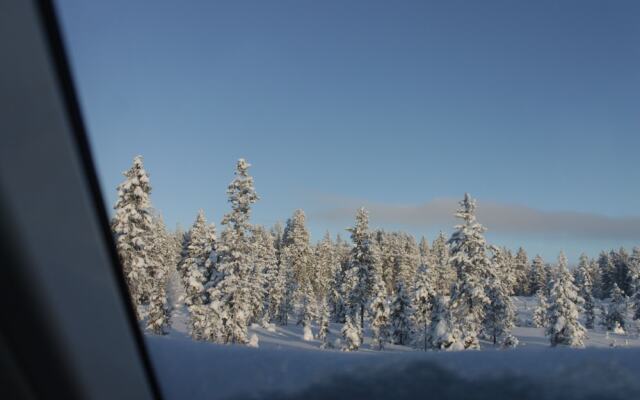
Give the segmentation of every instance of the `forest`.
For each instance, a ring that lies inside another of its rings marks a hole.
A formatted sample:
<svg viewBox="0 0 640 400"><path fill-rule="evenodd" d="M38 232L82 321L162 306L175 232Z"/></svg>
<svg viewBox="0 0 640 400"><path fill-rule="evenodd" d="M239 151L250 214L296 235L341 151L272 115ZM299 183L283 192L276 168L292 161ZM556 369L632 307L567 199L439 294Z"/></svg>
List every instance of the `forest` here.
<svg viewBox="0 0 640 400"><path fill-rule="evenodd" d="M588 332L597 326L608 332L623 333L638 329L640 317L640 248L602 251L595 260L583 254L576 266L570 267L562 251L552 263L537 255L530 258L524 248L513 250L486 243L485 228L476 218L476 201L466 193L454 215L459 221L450 236L442 232L432 241L407 234L370 228L367 209L358 209L347 240L338 233L334 238L328 231L318 243L311 242L303 210L295 210L285 225L263 226L251 224L251 205L260 200L249 172L250 164L243 159L237 161L234 178L227 188L229 211L222 219L220 234L200 210L188 232L167 229L159 212L152 206L150 181L141 156L136 156L119 187L111 226L133 307L142 327L150 334L165 335L171 325L172 307L183 306L188 312L188 332L193 340L259 347L259 339L248 327L257 325L271 331L291 323L302 327L302 341L319 340L321 348L356 352L363 345L365 329L371 334L371 349L383 350L392 344L410 346L421 351L479 349L482 342L503 348L516 348L520 340L511 333L517 322L515 296L536 296L536 305L529 323L543 329L550 346L584 347ZM171 280L179 282L181 297L170 305L168 292ZM337 340L330 340L331 323L340 325Z"/></svg>

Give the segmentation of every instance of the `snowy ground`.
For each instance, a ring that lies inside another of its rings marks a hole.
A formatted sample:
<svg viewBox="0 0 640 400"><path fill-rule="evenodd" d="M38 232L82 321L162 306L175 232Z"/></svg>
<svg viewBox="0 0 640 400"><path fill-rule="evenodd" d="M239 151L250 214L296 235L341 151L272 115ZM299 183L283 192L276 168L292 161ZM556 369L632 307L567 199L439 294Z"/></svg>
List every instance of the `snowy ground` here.
<svg viewBox="0 0 640 400"><path fill-rule="evenodd" d="M483 351L447 352L421 352L405 346L390 346L384 353L369 349L370 337L366 335L365 344L359 352L346 353L335 350L321 350L319 341L302 341L302 328L294 325L277 327L274 332L255 326L250 329L260 337L259 349L236 346L222 346L191 341L187 334L187 318L183 310L175 310L172 333L166 337L147 337L163 390L169 399L265 398L286 398L302 396L313 398L339 397L346 398L414 398L426 391L438 396L432 398L561 398L565 399L592 398L640 399L640 383L636 382L640 367L640 340L636 331L625 335L607 334L600 328L588 331L587 350L551 349L542 329L527 326L535 305L535 298L515 298L518 309L518 325L513 332L521 342L517 350L500 350L483 341ZM341 325L331 324L333 339L338 337ZM305 393L301 393L312 384L317 385Z"/></svg>

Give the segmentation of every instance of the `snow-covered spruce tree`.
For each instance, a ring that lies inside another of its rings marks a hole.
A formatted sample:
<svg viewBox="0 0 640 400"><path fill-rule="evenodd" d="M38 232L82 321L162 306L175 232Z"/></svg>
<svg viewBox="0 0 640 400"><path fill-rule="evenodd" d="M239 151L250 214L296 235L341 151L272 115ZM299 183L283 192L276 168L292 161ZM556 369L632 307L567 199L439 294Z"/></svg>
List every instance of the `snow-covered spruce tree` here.
<svg viewBox="0 0 640 400"><path fill-rule="evenodd" d="M376 350L384 350L385 346L390 342L390 312L387 298L385 285L381 277L376 278L373 290L373 298L370 303L369 308L369 312L371 319L372 343L372 348Z"/></svg>
<svg viewBox="0 0 640 400"><path fill-rule="evenodd" d="M431 269L429 265L421 265L416 274L412 300L412 306L413 312L412 316L413 330L413 346L426 352L429 347L428 342L429 330L429 326L431 319L431 313L434 299L436 295L432 279Z"/></svg>
<svg viewBox="0 0 640 400"><path fill-rule="evenodd" d="M626 250L622 247L617 251L611 251L610 254L611 260L614 266L614 281L626 296L632 294L631 289L632 279L629 266L630 264L630 257Z"/></svg>
<svg viewBox="0 0 640 400"><path fill-rule="evenodd" d="M540 255L536 255L531 264L529 275L529 279L530 289L531 293L536 293L541 290L545 290L547 278L546 280L545 264L544 261Z"/></svg>
<svg viewBox="0 0 640 400"><path fill-rule="evenodd" d="M631 303L634 311L633 316L634 321L640 320L640 247L634 247L630 259L629 264L631 280Z"/></svg>
<svg viewBox="0 0 640 400"><path fill-rule="evenodd" d="M255 321L259 321L263 326L267 326L271 319L270 304L279 302L281 295L280 291L282 290L278 268L273 236L270 231L261 226L254 226L252 234L254 257L253 266L254 270L252 282L257 286L253 294L253 317Z"/></svg>
<svg viewBox="0 0 640 400"><path fill-rule="evenodd" d="M225 215L221 223L225 228L222 233L218 251L219 256L218 275L209 290L211 318L215 319L218 331L215 336L220 343L234 343L247 344L249 340L247 333L248 325L251 314L251 299L252 245L250 235L251 226L249 222L251 209L251 205L259 199L254 188L253 178L247 173L250 164L243 159L239 159L236 166L235 179L229 184L227 192L228 200L231 205L231 212Z"/></svg>
<svg viewBox="0 0 640 400"><path fill-rule="evenodd" d="M318 299L319 304L326 299L328 305L336 273L340 266L335 255L335 248L329 232L326 232L323 238L314 248L315 272L313 279L315 283L315 289Z"/></svg>
<svg viewBox="0 0 640 400"><path fill-rule="evenodd" d="M521 291L521 286L522 278L516 267L516 260L511 251L505 247L500 248L496 248L493 246L488 246L494 252L494 257L492 260L492 266L489 270L487 277L492 278L494 274L498 275L505 290L511 295Z"/></svg>
<svg viewBox="0 0 640 400"><path fill-rule="evenodd" d="M543 289L539 289L536 295L537 299L537 305L533 312L532 319L533 326L538 328L547 327L547 311L549 307L545 294Z"/></svg>
<svg viewBox="0 0 640 400"><path fill-rule="evenodd" d="M396 278L396 268L397 264L396 260L400 257L401 245L398 235L394 233L388 233L383 230L376 230L374 235L378 256L378 261L381 266L383 280L388 294L392 294L394 289Z"/></svg>
<svg viewBox="0 0 640 400"><path fill-rule="evenodd" d="M573 275L567 270L567 259L562 251L558 258L558 265L554 282L550 295L550 305L547 314L548 322L546 333L550 340L551 346L564 345L574 347L584 347L585 330L579 321L579 308L583 301L578 294L578 291L574 284Z"/></svg>
<svg viewBox="0 0 640 400"><path fill-rule="evenodd" d="M597 262L600 273L601 278L600 293L600 298L603 299L607 298L611 292L613 288L615 281L615 276L616 274L615 267L612 261L609 253L602 251L599 255Z"/></svg>
<svg viewBox="0 0 640 400"><path fill-rule="evenodd" d="M330 346L328 341L329 327L329 323L331 319L331 305L337 295L339 299L338 289L340 284L340 271L341 267L336 254L336 249L329 233L327 231L325 236L315 247L315 255L316 271L315 269L316 293L317 301L320 305L318 325L319 324L318 338L322 341L322 348Z"/></svg>
<svg viewBox="0 0 640 400"><path fill-rule="evenodd" d="M419 265L427 265L432 266L433 264L431 257L431 250L429 244L429 242L423 235L420 240L418 245L420 257L419 261Z"/></svg>
<svg viewBox="0 0 640 400"><path fill-rule="evenodd" d="M499 343L506 347L513 347L517 344L517 340L511 335L511 331L514 326L516 310L511 300L510 293L509 281L504 278L505 272L509 273L511 270L508 265L511 261L505 258L506 250L492 247L494 255L492 261L493 267L488 270L489 278L487 283L486 292L490 302L485 304L485 313L483 323L483 329L484 333L495 345Z"/></svg>
<svg viewBox="0 0 640 400"><path fill-rule="evenodd" d="M440 232L436 239L433 241L431 253L433 262L434 284L435 289L438 295L449 296L451 292L451 288L457 278L456 272L450 261L449 248L447 242L447 238L442 231Z"/></svg>
<svg viewBox="0 0 640 400"><path fill-rule="evenodd" d="M345 276L350 267L349 257L350 258L351 247L347 242L342 239L340 234L337 234L334 250L334 254L336 258L337 269L334 275L333 282L331 287L330 302L330 309L333 322L344 323L346 320L345 316L346 312L346 294L344 290L349 288L345 283Z"/></svg>
<svg viewBox="0 0 640 400"><path fill-rule="evenodd" d="M151 262L148 268L148 277L151 281L149 285L148 308L146 322L147 322L146 329L156 334L165 334L170 324L170 311L167 299L167 289L169 273L175 267L176 257L173 246L172 240L159 213L153 213L152 218L151 253Z"/></svg>
<svg viewBox="0 0 640 400"><path fill-rule="evenodd" d="M112 223L112 228L114 235L117 249L130 295L138 320L142 321L146 317L143 305L148 303L151 281L148 275L148 269L152 262L150 253L153 228L150 197L151 189L148 174L144 168L141 156L136 156L130 169L124 172L125 179L118 187L118 198L114 207L115 213Z"/></svg>
<svg viewBox="0 0 640 400"><path fill-rule="evenodd" d="M283 242L283 262L287 267L293 273L294 285L293 293L294 305L298 315L297 323L303 325L304 340L313 340L313 335L311 329L311 324L317 313L317 307L313 284L312 280L314 276L314 268L313 252L309 242L309 234L306 227L305 216L303 210L296 210L288 223Z"/></svg>
<svg viewBox="0 0 640 400"><path fill-rule="evenodd" d="M515 257L514 262L514 274L516 282L515 286L510 293L520 296L527 296L532 294L531 289L531 285L529 281L529 272L530 268L527 254L525 250L521 247L520 247Z"/></svg>
<svg viewBox="0 0 640 400"><path fill-rule="evenodd" d="M420 254L419 249L414 237L403 232L398 233L400 247L398 250L399 255L396 257L395 264L395 280L401 280L405 288L411 288L413 285L413 280L420 264Z"/></svg>
<svg viewBox="0 0 640 400"><path fill-rule="evenodd" d="M465 349L480 349L478 338L484 317L485 305L490 302L485 292L490 262L486 253L487 247L483 234L486 229L476 221L475 212L475 201L466 193L455 216L463 221L457 227L449 241L451 258L451 262L457 273L457 281L452 289L451 302L453 317L462 336Z"/></svg>
<svg viewBox="0 0 640 400"><path fill-rule="evenodd" d="M450 308L449 300L448 296L438 295L434 300L433 308L431 314L432 318L429 326L429 330L427 338L428 345L430 349L439 350L462 350L464 347L460 333L454 323Z"/></svg>
<svg viewBox="0 0 640 400"><path fill-rule="evenodd" d="M359 326L358 322L353 320L351 314L347 313L345 316L345 322L341 331L342 339L342 351L354 351L358 350L362 342L362 332Z"/></svg>
<svg viewBox="0 0 640 400"><path fill-rule="evenodd" d="M330 316L330 311L328 303L326 297L322 299L320 307L319 329L317 337L321 342L321 348L329 348L332 346L329 340L330 328L329 330Z"/></svg>
<svg viewBox="0 0 640 400"><path fill-rule="evenodd" d="M182 256L177 268L185 287L183 301L189 311L190 323L190 335L196 340L214 340L211 335L215 332L217 328L210 326L216 322L209 318L209 310L205 305L208 300L207 285L214 274L216 254L216 241L215 226L207 224L204 212L200 210L193 225L184 238Z"/></svg>
<svg viewBox="0 0 640 400"><path fill-rule="evenodd" d="M590 259L583 253L580 257L579 264L576 271L576 282L579 288L579 293L585 302L583 306L585 319L585 327L588 329L593 329L595 322L595 301L592 293L593 289L592 278L590 272Z"/></svg>
<svg viewBox="0 0 640 400"><path fill-rule="evenodd" d="M411 302L406 290L405 290L403 282L401 280L397 282L394 294L391 300L390 313L390 319L392 332L392 336L394 344L404 345L409 344L410 340L412 311L411 308Z"/></svg>
<svg viewBox="0 0 640 400"><path fill-rule="evenodd" d="M284 252L284 243L285 231L279 222L272 229L272 233L274 237L274 246L276 250L276 256L278 268L278 277L277 284L280 289L278 290L279 298L277 302L273 301L271 306L272 320L280 325L287 325L290 312L292 311L293 305L293 294L294 286L293 273L285 261ZM287 227L291 221L287 220Z"/></svg>
<svg viewBox="0 0 640 400"><path fill-rule="evenodd" d="M376 268L377 258L376 250L369 231L368 222L368 215L365 209L361 207L356 214L356 223L354 227L349 229L353 245L350 255L349 269L346 274L344 283L345 293L346 312L350 317L351 322L359 332L358 334L362 341L362 332L364 325L364 318L365 310L369 302L374 279L374 269Z"/></svg>
<svg viewBox="0 0 640 400"><path fill-rule="evenodd" d="M609 331L613 331L616 333L623 333L626 331L627 325L626 317L628 308L627 299L622 290L614 282L610 298L611 299L607 309L605 317L603 321L606 329Z"/></svg>

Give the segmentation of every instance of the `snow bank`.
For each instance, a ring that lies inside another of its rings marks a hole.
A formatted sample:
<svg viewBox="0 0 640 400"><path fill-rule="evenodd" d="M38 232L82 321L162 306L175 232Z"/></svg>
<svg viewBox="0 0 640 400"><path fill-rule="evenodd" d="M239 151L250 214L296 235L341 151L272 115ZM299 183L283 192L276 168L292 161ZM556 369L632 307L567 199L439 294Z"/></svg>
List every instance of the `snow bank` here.
<svg viewBox="0 0 640 400"><path fill-rule="evenodd" d="M586 398L631 399L640 397L640 384L636 378L640 370L640 349L588 349L584 350L533 348L508 351L491 350L447 353L433 352L365 352L345 353L334 351L318 351L299 349L256 349L239 346L223 346L174 338L149 336L147 340L163 391L168 399L281 398L383 398L406 399L421 398L428 394L430 398L501 399L559 399L568 400Z"/></svg>

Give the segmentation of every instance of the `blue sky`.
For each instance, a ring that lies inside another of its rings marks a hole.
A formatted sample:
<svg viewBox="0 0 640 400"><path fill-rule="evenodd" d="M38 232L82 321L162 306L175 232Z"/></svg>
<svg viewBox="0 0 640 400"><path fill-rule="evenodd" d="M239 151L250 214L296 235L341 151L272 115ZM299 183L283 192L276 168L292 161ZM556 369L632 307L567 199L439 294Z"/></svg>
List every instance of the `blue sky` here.
<svg viewBox="0 0 640 400"><path fill-rule="evenodd" d="M335 234L351 224L350 211L361 203L372 208L372 225L434 237L438 230L451 231L453 222L440 215L467 191L477 198L480 218L484 204L493 211L485 219L491 241L513 247L520 245L551 260L563 247L573 261L582 249L593 255L603 248L640 244L640 169L638 155L640 142L640 3L633 1L439 1L152 1L58 0L58 4L97 167L108 204L115 203L115 188L134 155L142 153L153 183L153 202L163 213L168 224L188 227L201 207L216 224L228 209L225 194L237 157L249 159L261 201L255 206L254 223L269 224L286 219L296 207L306 210L314 239L328 229ZM511 218L524 209L528 218Z"/></svg>

